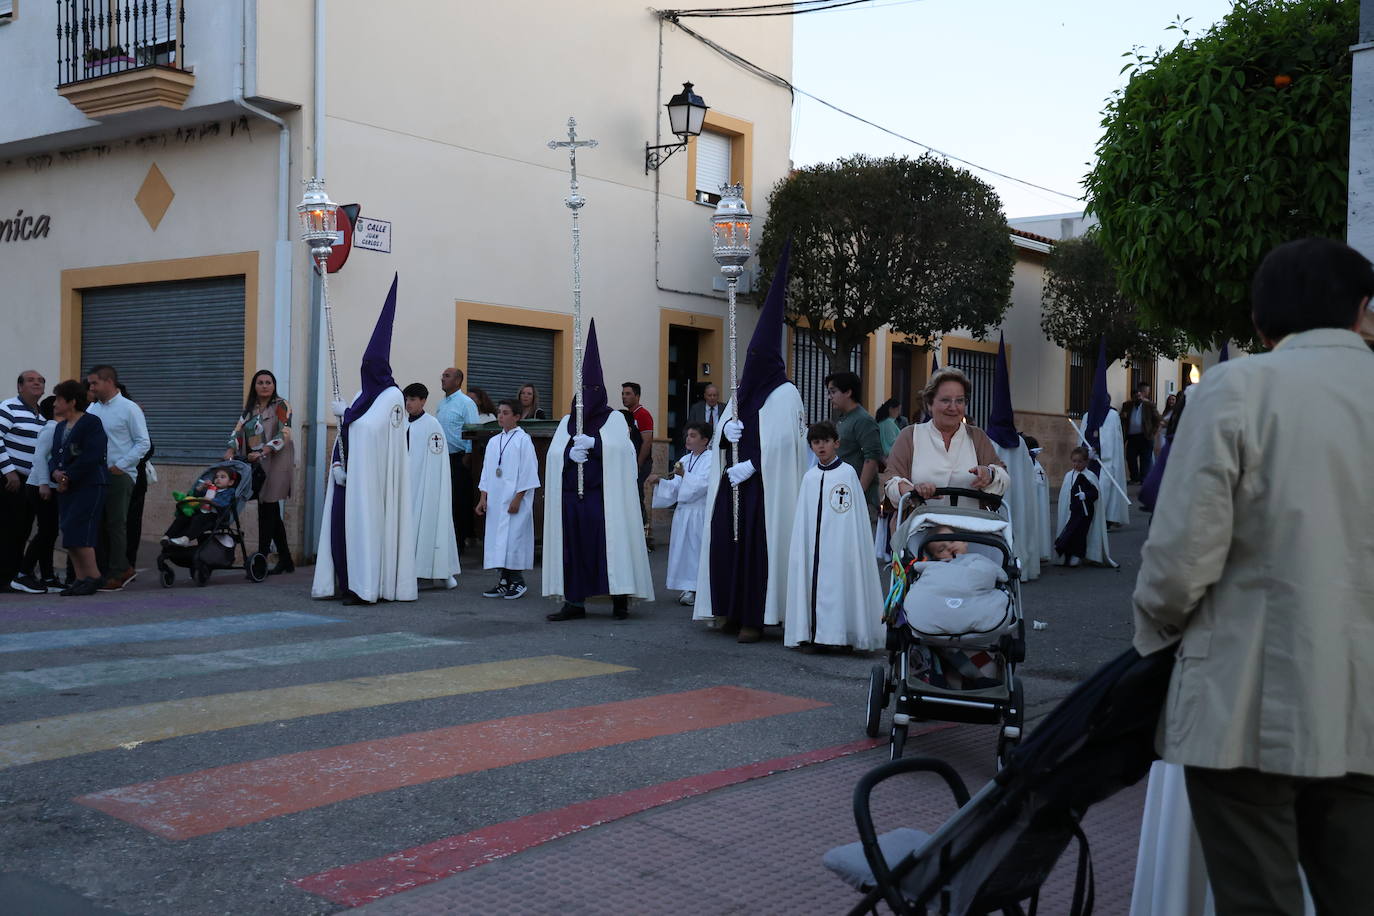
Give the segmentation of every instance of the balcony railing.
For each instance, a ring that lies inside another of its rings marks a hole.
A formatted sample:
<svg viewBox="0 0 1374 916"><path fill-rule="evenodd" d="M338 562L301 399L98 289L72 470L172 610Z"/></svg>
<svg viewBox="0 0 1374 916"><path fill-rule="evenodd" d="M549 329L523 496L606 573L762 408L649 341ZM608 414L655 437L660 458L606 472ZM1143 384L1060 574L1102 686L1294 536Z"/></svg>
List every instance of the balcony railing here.
<svg viewBox="0 0 1374 916"><path fill-rule="evenodd" d="M185 70L184 0L58 0L57 57L59 87L139 69L157 67Z"/></svg>

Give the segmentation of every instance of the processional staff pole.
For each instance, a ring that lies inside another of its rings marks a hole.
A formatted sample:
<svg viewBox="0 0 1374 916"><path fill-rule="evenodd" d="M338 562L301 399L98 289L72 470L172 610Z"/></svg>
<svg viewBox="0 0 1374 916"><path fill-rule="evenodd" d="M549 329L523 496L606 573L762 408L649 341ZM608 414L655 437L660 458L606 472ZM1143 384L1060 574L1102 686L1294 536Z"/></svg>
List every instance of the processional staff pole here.
<svg viewBox="0 0 1374 916"><path fill-rule="evenodd" d="M713 237L713 255L727 281L730 361L730 420L737 420L739 413L737 398L738 381L736 296L738 279L752 254L750 246L750 226L752 215L742 200L742 184L727 184L720 187L721 196L711 220ZM733 529L734 541L739 541L739 485L732 482ZM738 462L738 443L731 443L729 466Z"/></svg>
<svg viewBox="0 0 1374 916"><path fill-rule="evenodd" d="M306 181L306 188L302 202L296 207L302 230L302 239L309 245L311 256L319 275L330 371L332 404L342 401L337 362L331 305L329 299L327 262L337 238L337 223L338 205L329 198L322 178L312 177ZM338 440L341 459L345 459L344 440L341 434Z"/></svg>
<svg viewBox="0 0 1374 916"><path fill-rule="evenodd" d="M583 435L584 415L582 388L583 372L583 346L581 294L580 241L579 210L587 202L578 192L576 153L578 148L595 148L598 144L598 140L577 140L575 119L571 116L568 120L568 139L564 141L550 140L547 145L551 149L568 148L570 165L570 193L564 202L571 212L573 313L574 323L574 379L575 401L575 435ZM583 466L579 464L577 470L578 498L584 495Z"/></svg>

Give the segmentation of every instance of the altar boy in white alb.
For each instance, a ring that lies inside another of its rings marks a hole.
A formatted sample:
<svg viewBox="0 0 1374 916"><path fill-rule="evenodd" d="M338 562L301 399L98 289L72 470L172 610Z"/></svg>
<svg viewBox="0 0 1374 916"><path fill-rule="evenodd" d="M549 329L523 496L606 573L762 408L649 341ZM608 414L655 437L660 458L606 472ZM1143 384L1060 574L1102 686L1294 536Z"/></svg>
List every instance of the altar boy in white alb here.
<svg viewBox="0 0 1374 916"><path fill-rule="evenodd" d="M883 648L887 635L882 623L883 597L873 553L873 540L860 481L851 466L836 457L839 438L834 424L822 421L809 426L807 438L819 462L802 477L791 536L784 639L785 646L851 646L865 651Z"/></svg>
<svg viewBox="0 0 1374 916"><path fill-rule="evenodd" d="M713 455L709 450L712 433L711 425L704 422L690 422L685 427L684 442L688 452L675 465L673 474L665 478L649 477L649 483L654 484L653 508L666 508L676 505L671 531L666 585L669 590L679 592L679 605L694 606L701 555L702 531L705 521L706 498L713 472Z"/></svg>
<svg viewBox="0 0 1374 916"><path fill-rule="evenodd" d="M502 431L488 442L479 484L480 497L476 513L485 516L484 551L484 568L499 570L499 580L483 597L510 599L521 598L528 591L522 572L534 566L533 502L535 489L539 487L538 462L533 441L520 427L515 401L507 399L498 402L496 418Z"/></svg>
<svg viewBox="0 0 1374 916"><path fill-rule="evenodd" d="M424 411L429 391L425 385L415 382L402 389L409 423L407 428L412 516L416 531L415 544L415 575L420 582L448 588L457 587L456 576L460 574L459 558L452 522L451 495L451 477L444 433L438 419Z"/></svg>

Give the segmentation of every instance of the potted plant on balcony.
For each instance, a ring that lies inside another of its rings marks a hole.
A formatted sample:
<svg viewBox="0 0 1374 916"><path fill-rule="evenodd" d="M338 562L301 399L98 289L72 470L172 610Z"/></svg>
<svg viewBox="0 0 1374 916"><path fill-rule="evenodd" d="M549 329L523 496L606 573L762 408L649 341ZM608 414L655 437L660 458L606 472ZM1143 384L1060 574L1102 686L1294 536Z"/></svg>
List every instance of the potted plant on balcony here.
<svg viewBox="0 0 1374 916"><path fill-rule="evenodd" d="M123 64L134 64L136 60L126 54L125 49L120 45L116 44L103 49L94 47L90 47L85 50L83 56L87 70L92 70L110 68L116 68Z"/></svg>

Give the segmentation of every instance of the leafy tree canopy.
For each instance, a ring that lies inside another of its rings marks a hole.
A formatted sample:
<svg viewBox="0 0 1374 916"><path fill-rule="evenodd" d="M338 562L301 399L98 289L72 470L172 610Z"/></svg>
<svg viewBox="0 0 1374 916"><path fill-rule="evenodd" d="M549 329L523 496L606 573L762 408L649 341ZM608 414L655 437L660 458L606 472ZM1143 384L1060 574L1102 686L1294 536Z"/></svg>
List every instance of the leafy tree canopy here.
<svg viewBox="0 0 1374 916"><path fill-rule="evenodd" d="M968 172L927 154L917 159L856 157L800 169L774 187L769 199L769 217L762 234L758 258L766 274L772 271L786 238L793 238L788 294L788 321L834 329L836 346L833 350L818 339L835 370L847 368L850 354L872 332L888 324L898 332L930 338L954 328L967 328L980 336L999 323L1009 303L1014 256L1000 200L992 188Z"/></svg>
<svg viewBox="0 0 1374 916"><path fill-rule="evenodd" d="M1177 358L1186 348L1186 338L1177 331L1149 329L1139 324L1137 308L1119 292L1115 274L1098 241L1096 230L1086 235L1056 243L1047 262L1041 322L1044 334L1058 346L1094 354L1100 337L1106 336L1107 353L1110 363L1127 356L1138 359Z"/></svg>
<svg viewBox="0 0 1374 916"><path fill-rule="evenodd" d="M1351 46L1357 39L1358 3L1347 0L1238 0L1230 15L1196 38L1179 26L1185 37L1174 49L1131 53L1129 84L1107 103L1096 165L1086 178L1091 210L1101 221L1100 243L1116 270L1122 292L1141 307L1146 323L1185 331L1200 346L1226 340L1253 341L1247 297L1251 278L1264 253L1283 241L1306 236L1344 237L1351 87Z"/></svg>

